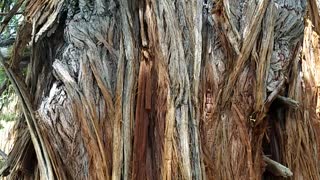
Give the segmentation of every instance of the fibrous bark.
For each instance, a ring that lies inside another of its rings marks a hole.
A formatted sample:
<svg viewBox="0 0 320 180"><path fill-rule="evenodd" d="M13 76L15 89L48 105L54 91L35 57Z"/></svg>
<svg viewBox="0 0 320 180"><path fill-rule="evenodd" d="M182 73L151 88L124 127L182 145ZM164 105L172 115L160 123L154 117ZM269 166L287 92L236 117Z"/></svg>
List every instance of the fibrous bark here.
<svg viewBox="0 0 320 180"><path fill-rule="evenodd" d="M31 101L32 105L25 114L31 116L39 131L33 132L29 124L29 132L43 141L32 147L29 134L21 127L25 141L18 140L7 161L6 176L10 172L10 177L25 176L23 166L18 165L25 160L19 157L32 153L36 155L38 163L30 164L37 178L45 178L42 165L47 163L46 168L51 166L55 179L246 179L276 179L278 174L265 170L267 163L293 172L292 179L319 179L319 122L316 111L317 101L318 74L315 65L319 65L319 26L312 26L319 21L319 12L313 0L268 0L169 1L141 0L137 1L119 0L96 1L48 0L30 0L26 7L25 21L16 42L10 70L16 71L22 50L31 39L31 59L26 84L29 95L21 95L22 102ZM44 163L40 159L46 152L49 156ZM23 148L21 154L17 153L17 148Z"/></svg>

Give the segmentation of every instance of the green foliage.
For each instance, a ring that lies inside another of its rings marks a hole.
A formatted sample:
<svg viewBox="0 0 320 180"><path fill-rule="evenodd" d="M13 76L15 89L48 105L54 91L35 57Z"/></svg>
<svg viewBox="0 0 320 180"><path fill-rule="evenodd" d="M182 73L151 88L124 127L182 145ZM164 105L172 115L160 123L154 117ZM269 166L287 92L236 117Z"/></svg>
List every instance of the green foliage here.
<svg viewBox="0 0 320 180"><path fill-rule="evenodd" d="M0 159L0 169L3 167L4 163L4 161Z"/></svg>
<svg viewBox="0 0 320 180"><path fill-rule="evenodd" d="M15 120L16 116L16 113L1 113L0 116L0 120L2 120L6 121L6 122Z"/></svg>
<svg viewBox="0 0 320 180"><path fill-rule="evenodd" d="M4 67L0 67L0 84L2 84L2 81L3 83L6 79L6 74L4 69L2 68Z"/></svg>
<svg viewBox="0 0 320 180"><path fill-rule="evenodd" d="M8 88L1 94L0 99L0 107L3 105L9 104L7 103L12 100L14 92L14 90L12 86L8 86Z"/></svg>
<svg viewBox="0 0 320 180"><path fill-rule="evenodd" d="M14 95L14 91L12 85L8 85L6 90L1 94L0 95L0 121L2 120L7 121L11 121L15 119L16 118L16 114L14 110L8 109L8 108L13 100ZM21 13L24 8L24 4L17 13L17 14L12 17L2 34L0 34L0 41L2 41L6 42L6 40L15 39L17 35L17 30L19 26L20 22L22 22L23 18L22 14ZM19 0L0 0L0 22L2 22L6 16L6 15L13 7L17 2ZM0 66L0 84L2 84L7 79L6 74L3 68L3 67ZM10 50L12 44L10 45L6 45L2 46L5 47L9 49L8 53L13 51ZM3 128L1 124L0 125L0 129ZM10 57L12 55L9 53ZM6 109L5 111L4 113L4 109Z"/></svg>
<svg viewBox="0 0 320 180"><path fill-rule="evenodd" d="M15 95L14 90L12 86L9 86L3 93L0 97L0 121L6 121L6 122L15 120L17 116L15 110L11 109L8 109L10 105L12 109L12 103L14 99ZM0 124L0 129L2 128ZM2 110L7 109L4 111Z"/></svg>

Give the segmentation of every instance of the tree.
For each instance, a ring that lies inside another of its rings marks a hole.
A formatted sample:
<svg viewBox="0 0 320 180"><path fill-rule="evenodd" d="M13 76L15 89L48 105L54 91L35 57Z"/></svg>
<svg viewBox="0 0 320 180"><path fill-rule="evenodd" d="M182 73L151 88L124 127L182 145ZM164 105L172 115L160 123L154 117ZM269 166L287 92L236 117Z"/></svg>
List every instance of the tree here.
<svg viewBox="0 0 320 180"><path fill-rule="evenodd" d="M20 98L24 116L18 121L17 136L15 145L0 173L14 179L221 179L274 179L289 176L293 179L319 179L319 120L316 112L318 79L317 68L319 64L319 6L315 0L259 1L250 0L210 1L169 1L141 0L137 1L119 0L96 1L46 0L29 0L26 6L24 19L15 42L10 64L4 64L6 71ZM31 58L25 78L20 72L18 65L27 43L31 42Z"/></svg>

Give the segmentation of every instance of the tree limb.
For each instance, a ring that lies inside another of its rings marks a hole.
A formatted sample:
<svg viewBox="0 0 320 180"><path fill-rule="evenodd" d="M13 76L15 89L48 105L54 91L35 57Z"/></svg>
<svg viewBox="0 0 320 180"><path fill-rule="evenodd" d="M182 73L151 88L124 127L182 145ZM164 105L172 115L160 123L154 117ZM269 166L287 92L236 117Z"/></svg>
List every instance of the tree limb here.
<svg viewBox="0 0 320 180"><path fill-rule="evenodd" d="M285 178L290 177L293 175L292 171L290 169L283 165L271 159L266 156L263 156L263 160L266 162L267 166L267 170L276 176L281 176Z"/></svg>

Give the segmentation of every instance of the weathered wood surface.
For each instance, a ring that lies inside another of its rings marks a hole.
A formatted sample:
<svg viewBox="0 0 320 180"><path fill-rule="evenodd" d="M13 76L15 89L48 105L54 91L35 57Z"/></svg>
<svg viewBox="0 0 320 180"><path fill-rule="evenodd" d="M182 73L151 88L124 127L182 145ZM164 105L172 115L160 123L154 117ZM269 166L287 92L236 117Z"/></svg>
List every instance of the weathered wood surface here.
<svg viewBox="0 0 320 180"><path fill-rule="evenodd" d="M274 179L279 178L265 171L264 154L289 168L293 173L292 179L320 179L318 158L319 132L319 120L316 114L318 75L315 65L319 65L319 38L316 34L319 20L319 8L310 5L318 4L313 0L260 0L175 1L165 0L141 0L137 1L119 0L96 1L46 0L30 0L26 9L26 21L15 45L12 68L18 63L21 50L31 39L32 55L26 80L35 115L41 138L50 158L50 162L56 179L220 179ZM8 158L13 165L5 170L11 172L10 177L27 177L23 166L18 165L24 160L18 157L34 151L25 145L20 155L16 149L22 147L18 138L16 145ZM36 167L34 173L37 178L43 178Z"/></svg>
<svg viewBox="0 0 320 180"><path fill-rule="evenodd" d="M266 167L268 171L272 172L274 175L278 176L282 176L282 177L286 178L293 175L293 174L290 169L275 161L274 161L271 159L265 156L263 158L267 165L267 167Z"/></svg>

